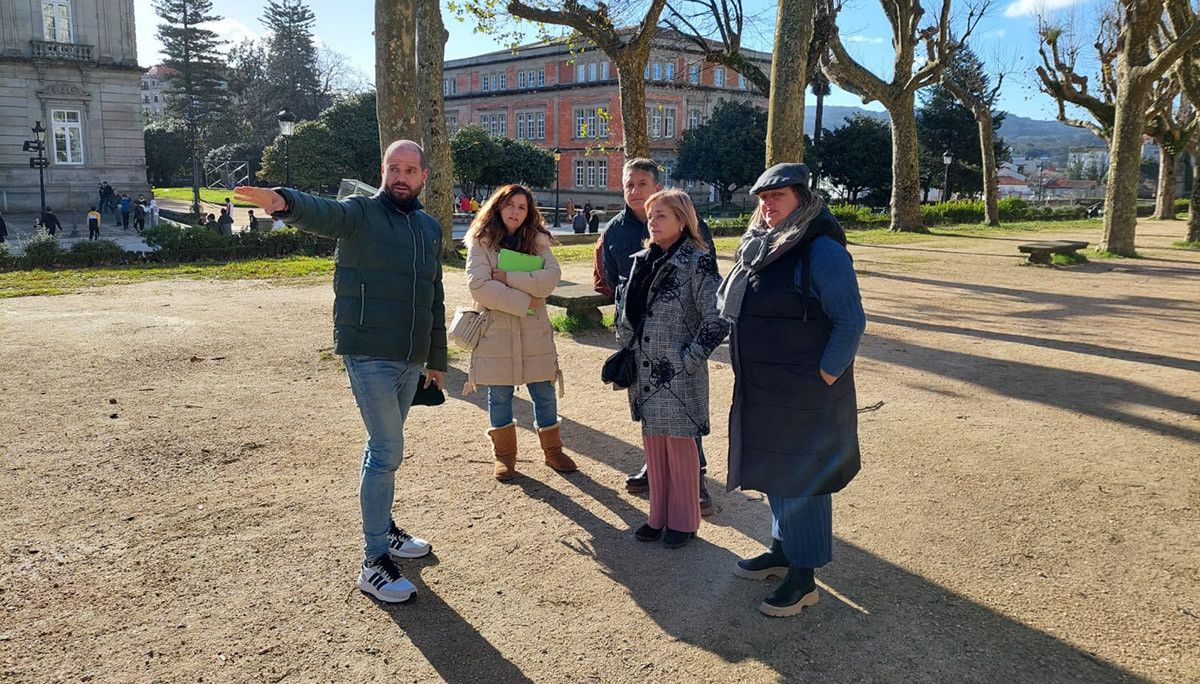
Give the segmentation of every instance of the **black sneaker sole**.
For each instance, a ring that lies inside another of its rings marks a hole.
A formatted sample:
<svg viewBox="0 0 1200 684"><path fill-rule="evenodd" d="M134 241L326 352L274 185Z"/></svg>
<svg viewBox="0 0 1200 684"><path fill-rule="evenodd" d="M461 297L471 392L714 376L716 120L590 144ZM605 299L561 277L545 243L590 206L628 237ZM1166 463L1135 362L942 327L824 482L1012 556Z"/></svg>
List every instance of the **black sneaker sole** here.
<svg viewBox="0 0 1200 684"><path fill-rule="evenodd" d="M632 482L626 481L626 489L628 493L643 493L648 492L649 489L648 482Z"/></svg>

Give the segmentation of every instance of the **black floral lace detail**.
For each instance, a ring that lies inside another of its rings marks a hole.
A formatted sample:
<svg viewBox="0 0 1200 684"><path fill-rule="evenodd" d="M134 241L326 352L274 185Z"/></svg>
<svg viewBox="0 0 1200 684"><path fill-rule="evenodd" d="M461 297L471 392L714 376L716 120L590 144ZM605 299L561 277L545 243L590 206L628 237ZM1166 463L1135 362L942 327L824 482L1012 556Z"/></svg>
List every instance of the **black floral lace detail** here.
<svg viewBox="0 0 1200 684"><path fill-rule="evenodd" d="M728 333L728 324L723 321L709 321L702 324L699 332L696 337L696 342L710 353L723 341Z"/></svg>
<svg viewBox="0 0 1200 684"><path fill-rule="evenodd" d="M719 275L716 258L711 254L705 253L700 256L698 263L698 271L702 273L706 273L714 275Z"/></svg>
<svg viewBox="0 0 1200 684"><path fill-rule="evenodd" d="M668 358L664 357L660 357L651 360L650 375L650 384L655 387L664 387L669 388L672 380L676 374L674 367Z"/></svg>
<svg viewBox="0 0 1200 684"><path fill-rule="evenodd" d="M680 294L680 284L676 273L674 269L669 269L661 278L655 288L655 297L659 300L666 302L673 301L679 298Z"/></svg>

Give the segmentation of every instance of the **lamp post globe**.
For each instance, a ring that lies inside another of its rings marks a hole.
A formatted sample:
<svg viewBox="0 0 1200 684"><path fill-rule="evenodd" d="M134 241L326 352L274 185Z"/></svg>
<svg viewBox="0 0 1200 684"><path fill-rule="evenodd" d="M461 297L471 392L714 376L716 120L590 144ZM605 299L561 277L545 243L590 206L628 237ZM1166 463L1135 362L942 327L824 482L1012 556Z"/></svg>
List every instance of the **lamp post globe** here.
<svg viewBox="0 0 1200 684"><path fill-rule="evenodd" d="M34 134L37 145L37 163L39 174L39 186L40 206L39 221L41 215L45 213L46 209L44 178L44 171L46 163L44 155L44 149L46 128L39 119L31 129Z"/></svg>
<svg viewBox="0 0 1200 684"><path fill-rule="evenodd" d="M948 201L949 197L949 174L951 166L953 162L953 156L950 150L946 150L943 155L942 159L945 169L943 186L942 191L942 202Z"/></svg>
<svg viewBox="0 0 1200 684"><path fill-rule="evenodd" d="M280 133L284 140L285 164L285 186L290 188L293 184L292 177L292 172L290 164L290 138L294 133L296 121L296 116L288 110L284 109L277 113L277 118L280 128Z"/></svg>

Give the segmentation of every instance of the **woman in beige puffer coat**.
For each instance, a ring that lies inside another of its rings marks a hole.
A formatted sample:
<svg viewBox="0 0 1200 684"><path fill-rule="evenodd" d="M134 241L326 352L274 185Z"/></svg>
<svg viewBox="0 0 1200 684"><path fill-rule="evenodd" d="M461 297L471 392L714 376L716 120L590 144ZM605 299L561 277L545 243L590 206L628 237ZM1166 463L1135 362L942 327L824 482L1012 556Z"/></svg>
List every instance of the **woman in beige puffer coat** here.
<svg viewBox="0 0 1200 684"><path fill-rule="evenodd" d="M469 288L476 310L486 313L482 337L472 353L466 389L468 393L479 385L487 386L491 442L495 459L494 476L501 481L511 480L516 475L516 430L512 409L512 399L515 385L527 385L534 407L535 426L547 465L559 472L573 472L577 466L562 450L555 383L562 385L553 333L544 302L557 286L562 273L550 249L553 240L528 189L518 185L506 185L497 190L483 205L464 238L468 247L467 268ZM500 249L507 249L542 258L542 268L529 272L504 272L498 267Z"/></svg>

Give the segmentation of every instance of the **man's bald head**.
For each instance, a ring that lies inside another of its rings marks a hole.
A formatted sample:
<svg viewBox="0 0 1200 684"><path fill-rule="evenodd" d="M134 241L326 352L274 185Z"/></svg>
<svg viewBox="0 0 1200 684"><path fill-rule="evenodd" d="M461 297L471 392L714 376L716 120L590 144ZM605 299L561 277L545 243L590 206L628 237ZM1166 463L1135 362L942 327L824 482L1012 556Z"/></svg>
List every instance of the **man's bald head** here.
<svg viewBox="0 0 1200 684"><path fill-rule="evenodd" d="M382 170L383 188L394 201L403 203L419 195L428 176L428 170L423 149L416 142L409 140L397 140L390 144L383 155Z"/></svg>

